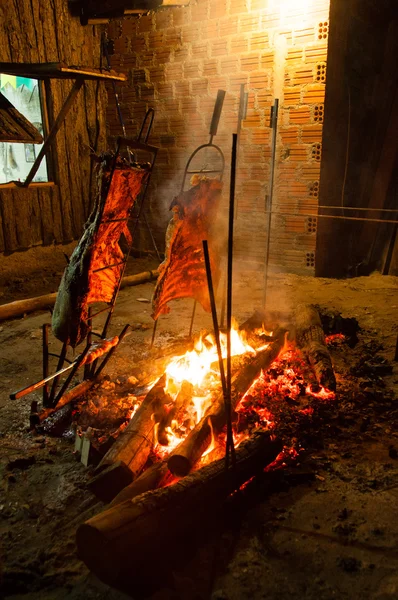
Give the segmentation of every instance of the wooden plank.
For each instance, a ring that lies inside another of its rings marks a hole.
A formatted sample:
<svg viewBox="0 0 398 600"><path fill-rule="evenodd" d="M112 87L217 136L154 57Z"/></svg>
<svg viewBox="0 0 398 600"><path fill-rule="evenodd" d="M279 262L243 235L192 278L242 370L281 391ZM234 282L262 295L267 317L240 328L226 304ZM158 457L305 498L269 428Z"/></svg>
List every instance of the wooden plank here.
<svg viewBox="0 0 398 600"><path fill-rule="evenodd" d="M0 203L3 220L4 252L10 253L18 250L19 246L16 225L16 219L14 211L14 204L15 198L14 196L15 190L11 189L3 190L0 196Z"/></svg>
<svg viewBox="0 0 398 600"><path fill-rule="evenodd" d="M47 78L56 79L75 79L82 77L87 80L119 81L123 82L127 80L127 76L122 73L117 73L112 70L103 70L96 68L84 66L79 67L69 66L62 62L56 63L14 63L0 62L0 72L11 75L30 78L43 79Z"/></svg>

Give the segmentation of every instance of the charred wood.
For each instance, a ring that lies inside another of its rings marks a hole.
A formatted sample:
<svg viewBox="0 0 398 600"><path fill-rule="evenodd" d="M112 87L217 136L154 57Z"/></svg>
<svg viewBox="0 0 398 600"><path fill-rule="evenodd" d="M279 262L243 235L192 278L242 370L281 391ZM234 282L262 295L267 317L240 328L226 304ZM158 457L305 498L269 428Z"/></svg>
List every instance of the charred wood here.
<svg viewBox="0 0 398 600"><path fill-rule="evenodd" d="M319 384L329 390L336 391L336 381L331 359L329 352L326 346L324 333L322 327L321 320L318 312L312 305L302 304L297 306L295 313L296 341L298 346L307 358L314 371Z"/></svg>
<svg viewBox="0 0 398 600"><path fill-rule="evenodd" d="M149 595L152 591L149 587L154 578L154 569L172 569L173 558L185 547L187 532L190 536L205 528L209 519L215 516L225 500L247 480L260 472L275 459L283 445L277 440L272 440L269 432L261 432L241 444L236 453L236 468L226 471L224 459L216 461L172 485L148 492L111 508L82 524L77 531L78 555L93 572L105 583L134 593L134 597Z"/></svg>
<svg viewBox="0 0 398 600"><path fill-rule="evenodd" d="M153 447L156 421L160 419L165 410L164 405L172 400L164 390L165 380L164 374L148 393L126 428L119 436L101 461L97 470L98 474L89 482L89 488L103 501L108 502L112 499L141 472Z"/></svg>

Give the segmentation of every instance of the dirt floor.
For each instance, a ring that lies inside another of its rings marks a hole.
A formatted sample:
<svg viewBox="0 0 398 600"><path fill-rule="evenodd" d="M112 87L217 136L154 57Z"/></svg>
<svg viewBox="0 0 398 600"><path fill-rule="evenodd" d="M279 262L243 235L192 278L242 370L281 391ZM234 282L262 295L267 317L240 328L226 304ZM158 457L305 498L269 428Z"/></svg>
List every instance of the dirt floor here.
<svg viewBox="0 0 398 600"><path fill-rule="evenodd" d="M380 376L359 371L364 360L378 364L393 360L398 331L398 278L377 275L347 280L328 280L273 273L269 283L268 306L289 315L300 302L316 303L325 312L335 311L358 320L361 330L356 348L331 349L341 393L316 431L302 440L303 450L295 466L253 484L247 492L230 500L209 533L203 523L203 538L197 549L170 577L172 585L155 593L153 600L192 599L233 600L247 599L292 600L386 600L398 598L398 523L396 512L398 497L398 409L396 395L398 388L398 363L391 362L394 373ZM42 600L69 599L74 600L134 598L134 581L128 596L101 583L76 556L75 531L96 502L85 486L93 471L75 460L72 436L59 438L29 433L28 427L31 396L12 402L8 394L41 378L41 325L50 321L50 312L40 312L0 324L0 522L2 569L3 598ZM110 387L127 387L129 375L136 374L143 359L150 365L151 311L149 302L153 289L153 282L121 290L110 333L117 334L127 322L133 327L105 372L109 376L96 388L99 397ZM43 271L30 255L31 273L15 275L15 257L0 271L1 302L55 291L62 271L63 249L56 250ZM170 314L160 318L154 357L166 353L174 341L188 335L192 301L180 301L174 303ZM241 268L235 274L234 315L240 323L261 306L263 282L257 273ZM211 327L210 316L198 308L193 331ZM140 272L157 264L142 258L133 262L129 272ZM352 394L354 376L359 394ZM59 349L59 344L52 342L52 349Z"/></svg>

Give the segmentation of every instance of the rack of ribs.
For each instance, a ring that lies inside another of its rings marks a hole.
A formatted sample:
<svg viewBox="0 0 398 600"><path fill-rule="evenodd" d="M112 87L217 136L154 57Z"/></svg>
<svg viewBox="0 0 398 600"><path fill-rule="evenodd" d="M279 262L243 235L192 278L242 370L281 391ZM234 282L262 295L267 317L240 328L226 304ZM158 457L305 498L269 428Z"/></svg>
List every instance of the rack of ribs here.
<svg viewBox="0 0 398 600"><path fill-rule="evenodd" d="M164 314L170 311L168 304L172 299L191 297L198 301L206 311L210 313L210 305L202 243L204 239L209 241L210 254L213 278L216 287L220 276L219 258L220 254L217 250L219 245L215 226L221 195L222 184L220 180L196 176L193 180L193 187L186 191L180 193L173 201L170 208L174 213L166 232L166 257L164 261L159 267L159 274L152 301L153 312L152 316L156 322L160 314Z"/></svg>
<svg viewBox="0 0 398 600"><path fill-rule="evenodd" d="M148 170L137 165L131 166L125 161L118 157L109 187L112 160L104 159L101 163L98 176L98 192L95 206L87 222L81 239L71 256L69 263L64 272L59 288L52 318L52 331L57 338L75 347L85 339L88 331L88 306L96 302L112 303L124 268L125 256L118 242L123 233L129 247L132 241L128 226L129 215L148 174Z"/></svg>

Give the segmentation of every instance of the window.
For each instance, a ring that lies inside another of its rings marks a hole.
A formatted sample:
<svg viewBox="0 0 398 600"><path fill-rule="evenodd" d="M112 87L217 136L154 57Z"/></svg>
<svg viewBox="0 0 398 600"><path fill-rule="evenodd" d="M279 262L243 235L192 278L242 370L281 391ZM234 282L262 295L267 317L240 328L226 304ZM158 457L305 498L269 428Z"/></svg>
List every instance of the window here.
<svg viewBox="0 0 398 600"><path fill-rule="evenodd" d="M39 81L36 79L0 74L0 91L43 135L43 117ZM0 184L12 181L24 181L28 174L43 144L8 143L0 142ZM46 157L44 157L38 170L33 180L35 182L48 182L48 175Z"/></svg>

